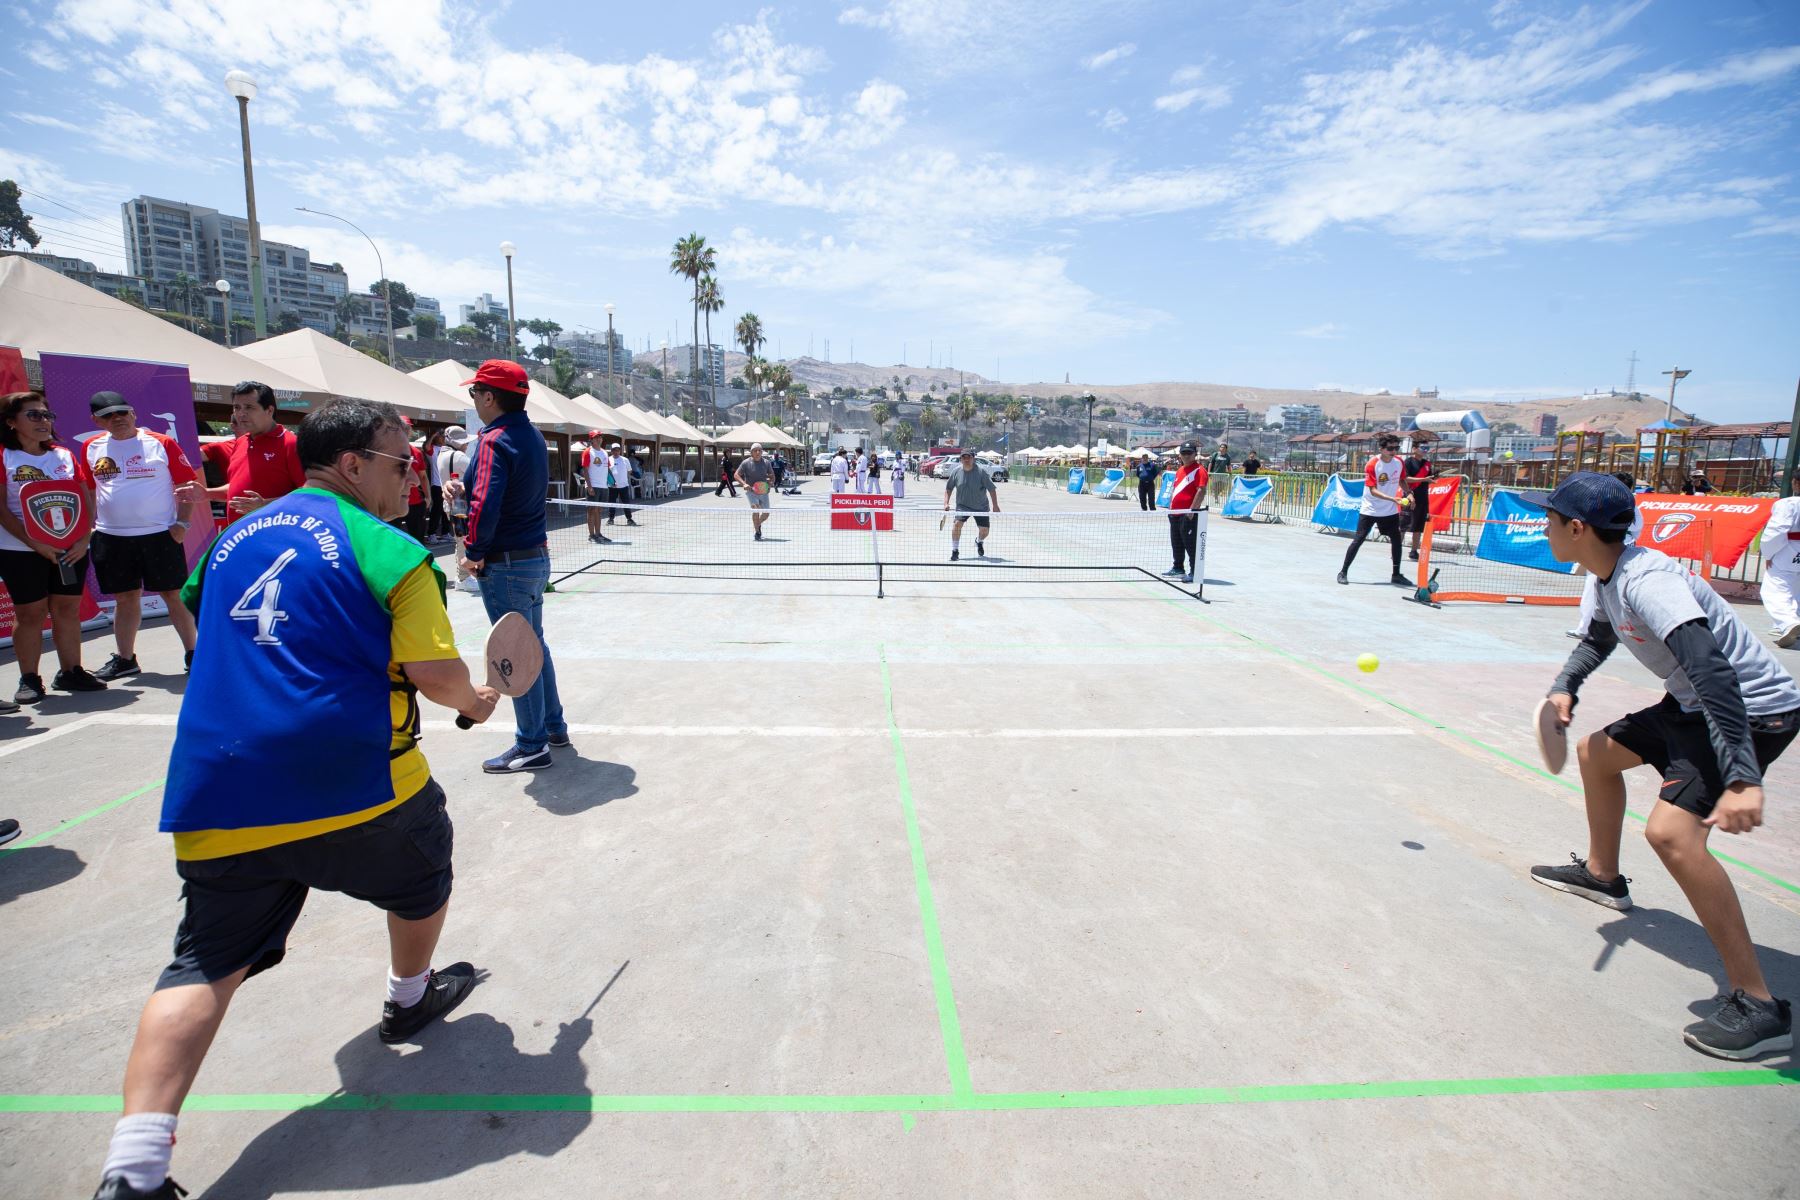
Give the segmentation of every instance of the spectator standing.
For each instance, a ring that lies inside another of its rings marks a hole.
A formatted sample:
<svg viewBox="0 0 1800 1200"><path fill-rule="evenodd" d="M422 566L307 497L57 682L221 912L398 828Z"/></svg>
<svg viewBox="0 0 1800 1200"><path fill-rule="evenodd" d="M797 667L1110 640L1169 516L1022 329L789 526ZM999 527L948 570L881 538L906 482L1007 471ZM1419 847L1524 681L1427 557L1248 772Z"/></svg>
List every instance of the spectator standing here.
<svg viewBox="0 0 1800 1200"><path fill-rule="evenodd" d="M867 493L869 477L868 457L865 451L859 448L856 453L855 468L856 490L859 494Z"/></svg>
<svg viewBox="0 0 1800 1200"><path fill-rule="evenodd" d="M78 692L104 690L107 685L81 666L80 602L86 575L90 538L84 538L66 551L29 540L24 524L20 493L26 483L42 480L71 480L92 500L93 482L84 459L56 442L53 429L54 417L41 392L27 391L8 394L0 402L0 472L5 476L6 502L0 509L0 578L10 593L14 608L13 650L20 669L20 682L13 699L18 704L38 703L46 694L40 672L43 624L50 618L59 667L51 685L58 690ZM71 582L64 582L61 566L67 563Z"/></svg>
<svg viewBox="0 0 1800 1200"><path fill-rule="evenodd" d="M470 457L468 452L469 436L463 426L450 426L443 432L444 448L439 455L439 467L445 490L444 498L455 549L453 556L457 578L456 589L469 594L479 594L480 584L464 567L464 540L467 534L468 502L467 483L469 476Z"/></svg>
<svg viewBox="0 0 1800 1200"><path fill-rule="evenodd" d="M1682 494L1697 495L1711 494L1716 490L1707 478L1702 470L1695 468L1684 482L1682 489Z"/></svg>
<svg viewBox="0 0 1800 1200"><path fill-rule="evenodd" d="M217 464L225 474L226 484L206 489L209 500L225 502L227 524L306 483L301 465L294 433L276 422L276 397L269 385L247 380L236 385L231 396L231 426L237 437L229 442L213 443L203 447L203 457Z"/></svg>
<svg viewBox="0 0 1800 1200"><path fill-rule="evenodd" d="M424 448L429 489L427 543L441 542L448 539L449 523L442 496L442 477L439 470L439 459L444 446L443 431L436 431L430 435Z"/></svg>
<svg viewBox="0 0 1800 1200"><path fill-rule="evenodd" d="M1415 442L1412 454L1402 461L1402 484L1412 501L1408 516L1411 535L1409 560L1418 561L1421 538L1430 520L1430 482L1438 473L1435 464L1431 461L1423 444Z"/></svg>
<svg viewBox="0 0 1800 1200"><path fill-rule="evenodd" d="M715 489L715 497L729 490L731 497L736 499L735 472L736 466L731 459L728 453L722 451L720 457L719 477L718 485Z"/></svg>
<svg viewBox="0 0 1800 1200"><path fill-rule="evenodd" d="M1000 512L996 487L990 473L977 464L973 450L963 449L956 465L946 476L944 507L948 511L954 502L957 513L952 522L952 547L950 561L957 561L960 556L959 542L964 525L972 516L977 527L976 544L978 557L985 557L985 542L991 535L991 518L986 514Z"/></svg>
<svg viewBox="0 0 1800 1200"><path fill-rule="evenodd" d="M736 473L736 482L744 484L752 515L754 540L763 540L762 526L768 518L771 506L770 490L771 464L763 457L763 448L760 443L753 443L750 449L750 456L739 464Z"/></svg>
<svg viewBox="0 0 1800 1200"><path fill-rule="evenodd" d="M1147 450L1142 452L1135 468L1138 485L1138 496L1141 511L1154 511L1156 504L1156 492L1162 469L1160 465Z"/></svg>
<svg viewBox="0 0 1800 1200"><path fill-rule="evenodd" d="M1198 512L1203 506L1207 491L1208 469L1197 460L1198 445L1187 441L1180 446L1180 460L1176 470L1168 516L1174 565L1164 576L1181 578L1184 583L1192 583L1197 570Z"/></svg>
<svg viewBox="0 0 1800 1200"><path fill-rule="evenodd" d="M870 491L878 495L881 491L880 481L881 477L881 465L879 452L877 451L871 454L869 466L869 475Z"/></svg>
<svg viewBox="0 0 1800 1200"><path fill-rule="evenodd" d="M405 1042L462 1002L477 979L471 963L430 969L451 893L453 832L444 797L418 745L418 694L482 722L491 714L498 694L472 685L444 608L442 577L422 545L382 523L404 512L411 459L404 427L392 406L340 400L308 415L299 438L308 485L270 505L277 520L245 522L218 545L187 582L183 597L207 632L178 721L159 828L172 836L184 910L173 953L145 1007L125 1071L122 1105L96 1195L106 1200L180 1195L168 1177L179 1112L237 989L247 978L277 966L310 890L343 891L386 911L390 966L377 1036L385 1043ZM308 991L309 976L290 985Z"/></svg>
<svg viewBox="0 0 1800 1200"><path fill-rule="evenodd" d="M844 449L840 445L833 457L830 466L833 493L843 493L847 488L850 472L849 464Z"/></svg>
<svg viewBox="0 0 1800 1200"><path fill-rule="evenodd" d="M471 398L484 423L474 454L469 523L464 565L481 580L481 595L491 622L510 612L522 613L543 642L543 595L549 580L545 495L549 471L548 449L543 437L525 415L529 377L521 366L508 360L487 360L469 381ZM549 646L544 642L542 671L536 683L512 701L517 725L514 746L482 764L488 773L511 773L552 767L550 748L570 745Z"/></svg>
<svg viewBox="0 0 1800 1200"><path fill-rule="evenodd" d="M771 466L773 486L778 489L784 484L787 464L780 450L776 449L771 458Z"/></svg>
<svg viewBox="0 0 1800 1200"><path fill-rule="evenodd" d="M1259 475L1262 468L1262 464L1255 450L1251 448L1242 463L1242 473L1247 477L1255 477Z"/></svg>
<svg viewBox="0 0 1800 1200"><path fill-rule="evenodd" d="M608 517L608 523L612 523L618 515L624 515L627 525L636 526L633 510L628 506L631 502L631 464L620 443L615 443L610 447L611 455L613 515Z"/></svg>
<svg viewBox="0 0 1800 1200"><path fill-rule="evenodd" d="M892 474L892 487L894 499L903 499L905 494L905 484L908 468L908 460L903 451L896 454L893 461Z"/></svg>
<svg viewBox="0 0 1800 1200"><path fill-rule="evenodd" d="M1210 479L1210 494L1214 500L1222 499L1230 486L1230 467L1231 461L1228 444L1222 439L1205 463Z"/></svg>
<svg viewBox="0 0 1800 1200"><path fill-rule="evenodd" d="M408 445L412 463L407 500L406 517L393 523L423 544L427 528L428 473L424 454L419 446Z"/></svg>
<svg viewBox="0 0 1800 1200"><path fill-rule="evenodd" d="M195 641L195 620L181 600L180 591L189 573L184 543L189 532L193 500L201 493L194 470L174 438L137 427L134 409L120 392L100 391L89 400L92 417L103 432L85 443L82 452L95 489L95 512L91 551L98 586L116 599L113 623L116 650L95 676L106 683L140 673L134 647L142 616L142 598L145 587L160 596L184 648L184 664L191 667Z"/></svg>
<svg viewBox="0 0 1800 1200"><path fill-rule="evenodd" d="M1783 648L1791 648L1800 637L1800 605L1795 598L1800 592L1800 467L1794 475L1796 494L1776 501L1760 540L1764 564L1760 598L1772 621L1776 644Z"/></svg>
<svg viewBox="0 0 1800 1200"><path fill-rule="evenodd" d="M600 440L602 436L597 430L589 433L589 444L583 451L580 462L583 483L587 492L589 504L586 510L586 519L589 541L601 543L611 542L601 531L601 519L611 511L606 505L611 493L611 467L610 460Z"/></svg>

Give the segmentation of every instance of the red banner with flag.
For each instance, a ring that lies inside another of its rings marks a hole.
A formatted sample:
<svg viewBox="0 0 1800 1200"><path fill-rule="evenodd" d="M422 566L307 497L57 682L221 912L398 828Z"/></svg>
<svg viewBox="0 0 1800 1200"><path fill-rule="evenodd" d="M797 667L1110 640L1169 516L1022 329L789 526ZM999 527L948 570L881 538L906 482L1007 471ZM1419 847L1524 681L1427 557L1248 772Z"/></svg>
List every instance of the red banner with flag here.
<svg viewBox="0 0 1800 1200"><path fill-rule="evenodd" d="M1448 532L1451 524L1451 511L1460 488L1463 476L1452 475L1434 479L1429 485L1428 510L1431 516L1433 532Z"/></svg>
<svg viewBox="0 0 1800 1200"><path fill-rule="evenodd" d="M872 527L877 531L891 531L893 527L893 496L880 494L836 493L831 495L830 528L834 530L867 530Z"/></svg>
<svg viewBox="0 0 1800 1200"><path fill-rule="evenodd" d="M1711 524L1711 561L1715 566L1734 568L1768 521L1775 499L1769 498L1644 493L1637 496L1637 506L1644 525L1636 543L1674 557L1699 560L1705 556L1704 529Z"/></svg>

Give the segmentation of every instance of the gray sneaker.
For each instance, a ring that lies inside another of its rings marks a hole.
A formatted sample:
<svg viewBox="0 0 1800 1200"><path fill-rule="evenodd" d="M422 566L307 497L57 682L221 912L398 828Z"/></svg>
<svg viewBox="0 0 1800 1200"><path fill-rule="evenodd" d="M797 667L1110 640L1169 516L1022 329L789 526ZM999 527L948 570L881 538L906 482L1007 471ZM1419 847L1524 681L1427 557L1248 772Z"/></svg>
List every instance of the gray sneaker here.
<svg viewBox="0 0 1800 1200"><path fill-rule="evenodd" d="M1718 1005L1708 1018L1686 1027L1683 1040L1692 1048L1714 1057L1736 1061L1747 1061L1768 1053L1791 1050L1793 1046L1791 1010L1788 1000L1778 999L1766 1001L1751 997L1740 989L1717 999Z"/></svg>
<svg viewBox="0 0 1800 1200"><path fill-rule="evenodd" d="M1566 892L1619 911L1629 910L1633 905L1628 888L1630 880L1621 874L1608 881L1601 881L1588 870L1586 860L1570 853L1571 864L1561 866L1545 865L1532 867L1530 873L1535 882Z"/></svg>

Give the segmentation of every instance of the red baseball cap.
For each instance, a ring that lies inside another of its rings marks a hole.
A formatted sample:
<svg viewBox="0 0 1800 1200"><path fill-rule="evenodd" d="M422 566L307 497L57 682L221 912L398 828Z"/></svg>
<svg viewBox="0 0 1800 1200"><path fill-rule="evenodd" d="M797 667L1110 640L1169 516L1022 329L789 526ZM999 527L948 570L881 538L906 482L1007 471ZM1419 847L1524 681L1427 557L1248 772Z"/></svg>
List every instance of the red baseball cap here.
<svg viewBox="0 0 1800 1200"><path fill-rule="evenodd" d="M529 386L529 377L524 368L517 363L509 360L490 359L481 363L473 377L462 382L466 385L478 385L515 393L527 393Z"/></svg>

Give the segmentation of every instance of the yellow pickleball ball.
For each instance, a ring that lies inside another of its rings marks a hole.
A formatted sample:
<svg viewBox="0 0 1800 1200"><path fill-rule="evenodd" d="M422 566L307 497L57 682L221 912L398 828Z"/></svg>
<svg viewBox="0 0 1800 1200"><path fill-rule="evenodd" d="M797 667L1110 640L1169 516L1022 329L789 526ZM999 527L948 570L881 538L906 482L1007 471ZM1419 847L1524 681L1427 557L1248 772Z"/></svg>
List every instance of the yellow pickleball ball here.
<svg viewBox="0 0 1800 1200"><path fill-rule="evenodd" d="M1371 673L1378 669L1379 663L1378 657L1372 653L1364 653L1358 656L1356 663L1358 669L1364 673Z"/></svg>

